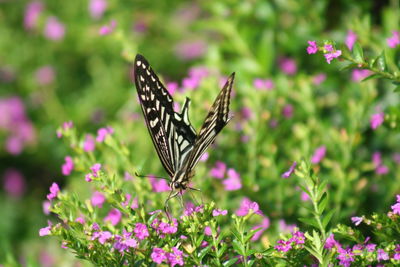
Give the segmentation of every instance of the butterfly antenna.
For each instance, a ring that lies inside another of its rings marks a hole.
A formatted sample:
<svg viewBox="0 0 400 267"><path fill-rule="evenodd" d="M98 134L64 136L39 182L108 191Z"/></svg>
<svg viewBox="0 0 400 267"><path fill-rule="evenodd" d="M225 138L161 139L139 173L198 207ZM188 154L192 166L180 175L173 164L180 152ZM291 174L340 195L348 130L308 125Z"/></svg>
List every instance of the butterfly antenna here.
<svg viewBox="0 0 400 267"><path fill-rule="evenodd" d="M154 178L159 179L170 180L167 178L159 176L147 175L142 175L136 172L135 171L135 176L142 178Z"/></svg>
<svg viewBox="0 0 400 267"><path fill-rule="evenodd" d="M170 214L169 210L170 211L168 203L169 201L170 200L175 197L180 193L178 192L174 192L172 189L169 194L167 199L165 200L164 209L165 212L170 222L171 220Z"/></svg>

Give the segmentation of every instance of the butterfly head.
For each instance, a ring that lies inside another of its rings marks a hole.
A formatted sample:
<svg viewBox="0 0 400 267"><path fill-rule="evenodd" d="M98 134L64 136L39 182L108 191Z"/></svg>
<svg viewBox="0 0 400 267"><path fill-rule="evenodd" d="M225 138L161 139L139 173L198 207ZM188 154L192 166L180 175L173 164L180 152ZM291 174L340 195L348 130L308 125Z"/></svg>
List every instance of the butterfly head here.
<svg viewBox="0 0 400 267"><path fill-rule="evenodd" d="M170 188L173 190L180 190L180 191L185 190L188 188L188 184L190 181L190 177L191 179L194 175L194 172L192 171L189 173L188 173L184 171L178 171L172 179L170 183Z"/></svg>

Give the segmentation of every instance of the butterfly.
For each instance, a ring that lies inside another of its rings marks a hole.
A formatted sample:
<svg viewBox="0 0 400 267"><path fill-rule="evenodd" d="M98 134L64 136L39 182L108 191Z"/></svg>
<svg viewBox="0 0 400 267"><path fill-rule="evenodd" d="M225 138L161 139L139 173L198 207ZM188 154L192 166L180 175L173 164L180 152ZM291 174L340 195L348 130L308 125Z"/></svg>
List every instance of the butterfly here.
<svg viewBox="0 0 400 267"><path fill-rule="evenodd" d="M197 133L190 122L188 114L189 110L190 100L187 96L183 106L180 112L174 112L174 101L171 95L159 79L145 58L141 55L137 54L134 64L134 79L145 121L155 148L162 164L169 176L169 186L172 189L166 203L171 199L188 188L193 189L188 186L190 180L194 175L194 168L206 150L213 142L218 134L227 124L231 118L229 112L230 97L234 79L235 73L232 73L225 84L212 105L198 134Z"/></svg>

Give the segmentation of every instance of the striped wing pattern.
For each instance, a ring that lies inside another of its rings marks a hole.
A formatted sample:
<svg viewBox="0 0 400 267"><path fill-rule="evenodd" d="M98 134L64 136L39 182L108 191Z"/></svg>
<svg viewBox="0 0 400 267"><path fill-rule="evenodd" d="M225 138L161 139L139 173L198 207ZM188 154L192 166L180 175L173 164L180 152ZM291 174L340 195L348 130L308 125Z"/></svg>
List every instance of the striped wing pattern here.
<svg viewBox="0 0 400 267"><path fill-rule="evenodd" d="M140 55L136 55L134 70L135 82L145 120L154 145L161 161L168 174L173 177L176 171L180 168L186 157L193 147L197 135L188 118L188 110L190 102L190 98L187 98L180 114L173 110L173 99L154 72L145 58Z"/></svg>

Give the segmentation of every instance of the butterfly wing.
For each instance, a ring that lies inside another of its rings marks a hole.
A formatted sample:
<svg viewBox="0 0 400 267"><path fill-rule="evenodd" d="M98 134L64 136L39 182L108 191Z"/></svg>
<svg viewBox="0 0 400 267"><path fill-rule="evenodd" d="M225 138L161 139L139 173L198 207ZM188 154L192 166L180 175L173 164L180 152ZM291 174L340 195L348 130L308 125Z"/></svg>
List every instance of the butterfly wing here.
<svg viewBox="0 0 400 267"><path fill-rule="evenodd" d="M186 172L187 174L191 172L203 154L209 146L209 145L213 143L217 135L226 125L230 121L229 112L230 97L234 79L235 73L232 73L217 97L209 111L208 115L206 117L202 127L196 140L193 148L186 162Z"/></svg>
<svg viewBox="0 0 400 267"><path fill-rule="evenodd" d="M173 177L176 171L181 165L186 155L193 147L196 137L196 133L188 118L188 111L190 100L187 98L180 114L173 110L173 98L161 82L150 66L147 60L142 56L138 54L135 59L134 70L135 83L145 120L152 140L161 162L170 177Z"/></svg>

